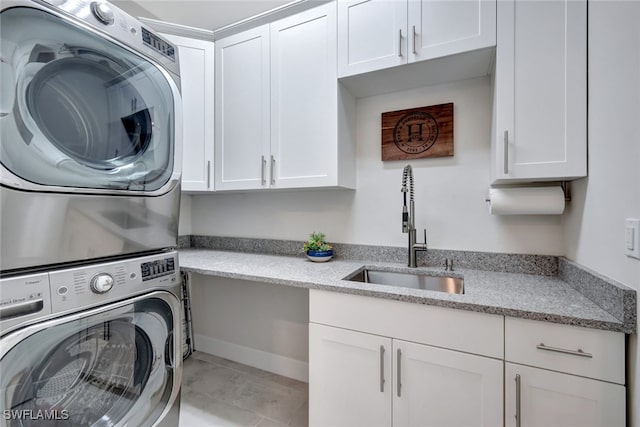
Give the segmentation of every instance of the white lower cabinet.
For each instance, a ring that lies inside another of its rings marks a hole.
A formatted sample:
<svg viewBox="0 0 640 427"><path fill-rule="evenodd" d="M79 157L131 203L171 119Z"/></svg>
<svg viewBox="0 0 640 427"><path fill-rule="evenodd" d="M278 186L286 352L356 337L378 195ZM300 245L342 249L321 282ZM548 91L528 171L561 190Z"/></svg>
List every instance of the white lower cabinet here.
<svg viewBox="0 0 640 427"><path fill-rule="evenodd" d="M624 333L606 331L506 317L505 322L505 426L511 427L625 427L625 378Z"/></svg>
<svg viewBox="0 0 640 427"><path fill-rule="evenodd" d="M347 426L428 427L624 427L626 420L625 367L625 338L623 333L382 299L310 289L309 312L309 423L311 427Z"/></svg>
<svg viewBox="0 0 640 427"><path fill-rule="evenodd" d="M445 426L492 427L501 425L503 416L502 404L503 398L503 361L495 359L397 340L393 340L393 427L406 426L441 427Z"/></svg>
<svg viewBox="0 0 640 427"><path fill-rule="evenodd" d="M431 427L452 426L477 426L494 427L502 424L503 361L380 336L312 323L310 327L310 374L309 426L416 426Z"/></svg>
<svg viewBox="0 0 640 427"><path fill-rule="evenodd" d="M623 427L625 423L625 387L617 384L514 364L506 362L505 375L505 427Z"/></svg>
<svg viewBox="0 0 640 427"><path fill-rule="evenodd" d="M309 327L309 426L390 427L392 420L392 381L391 366L392 340L389 338L311 323Z"/></svg>

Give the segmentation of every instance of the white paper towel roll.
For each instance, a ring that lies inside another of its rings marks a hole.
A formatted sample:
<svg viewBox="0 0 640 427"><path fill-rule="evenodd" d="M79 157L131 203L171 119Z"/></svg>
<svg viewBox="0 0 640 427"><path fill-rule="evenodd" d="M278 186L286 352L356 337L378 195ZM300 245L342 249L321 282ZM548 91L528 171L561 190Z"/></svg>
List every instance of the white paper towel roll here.
<svg viewBox="0 0 640 427"><path fill-rule="evenodd" d="M558 215L563 213L565 206L565 198L564 193L561 187L524 187L520 188L493 188L489 190L489 210L491 214L498 215Z"/></svg>

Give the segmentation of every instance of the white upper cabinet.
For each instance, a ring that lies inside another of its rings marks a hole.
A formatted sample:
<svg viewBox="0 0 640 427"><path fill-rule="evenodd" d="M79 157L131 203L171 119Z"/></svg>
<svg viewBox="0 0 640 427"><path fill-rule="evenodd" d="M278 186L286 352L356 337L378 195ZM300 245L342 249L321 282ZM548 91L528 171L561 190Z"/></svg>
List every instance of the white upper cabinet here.
<svg viewBox="0 0 640 427"><path fill-rule="evenodd" d="M213 181L212 170L213 166L214 112L214 43L209 41L195 39L167 34L163 34L168 40L177 45L180 65L181 88L183 112L183 133L182 146L183 152L182 191L208 191L213 190Z"/></svg>
<svg viewBox="0 0 640 427"><path fill-rule="evenodd" d="M338 0L338 73L340 78L404 64L438 58L496 45L496 0L468 0L462 1L436 0Z"/></svg>
<svg viewBox="0 0 640 427"><path fill-rule="evenodd" d="M496 45L496 0L408 0L408 38L409 46L408 53L410 62L421 61L492 46Z"/></svg>
<svg viewBox="0 0 640 427"><path fill-rule="evenodd" d="M335 4L330 3L271 24L271 145L272 157L271 186L285 188L336 185L337 169L337 97Z"/></svg>
<svg viewBox="0 0 640 427"><path fill-rule="evenodd" d="M498 1L497 17L498 31L495 83L495 121L493 141L493 182L551 180L564 180L586 176L587 94L587 15L586 0L533 1L527 0Z"/></svg>
<svg viewBox="0 0 640 427"><path fill-rule="evenodd" d="M268 172L270 152L270 84L269 43L269 25L265 25L221 40L216 42L216 89L215 182L217 190L255 189L268 187Z"/></svg>
<svg viewBox="0 0 640 427"><path fill-rule="evenodd" d="M337 80L336 61L336 5L332 2L220 40L216 42L216 172L215 176L216 190L239 190L271 188L355 187L353 130L355 101L349 93L342 90Z"/></svg>
<svg viewBox="0 0 640 427"><path fill-rule="evenodd" d="M406 1L372 0L338 0L338 60L339 68L338 73L340 77L391 67L407 63L407 6Z"/></svg>

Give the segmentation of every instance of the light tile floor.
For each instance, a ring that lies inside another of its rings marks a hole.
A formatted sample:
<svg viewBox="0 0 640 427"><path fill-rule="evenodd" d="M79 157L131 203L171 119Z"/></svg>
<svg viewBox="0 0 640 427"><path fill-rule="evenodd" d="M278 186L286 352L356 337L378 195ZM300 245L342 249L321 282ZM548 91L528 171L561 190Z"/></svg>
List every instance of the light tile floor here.
<svg viewBox="0 0 640 427"><path fill-rule="evenodd" d="M195 352L184 364L180 421L180 427L216 427L220 426L239 427L306 427L308 423L308 384L200 352Z"/></svg>

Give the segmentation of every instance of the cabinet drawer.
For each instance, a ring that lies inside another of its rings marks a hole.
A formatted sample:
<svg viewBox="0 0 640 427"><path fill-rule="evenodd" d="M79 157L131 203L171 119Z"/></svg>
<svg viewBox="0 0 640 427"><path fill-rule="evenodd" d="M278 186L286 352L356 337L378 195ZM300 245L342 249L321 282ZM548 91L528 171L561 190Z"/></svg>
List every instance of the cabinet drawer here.
<svg viewBox="0 0 640 427"><path fill-rule="evenodd" d="M512 318L507 317L505 321L505 361L518 363L582 376L621 384L625 383L625 350L624 334L615 332L598 330L566 325Z"/></svg>
<svg viewBox="0 0 640 427"><path fill-rule="evenodd" d="M359 331L389 337L501 359L503 358L504 318L501 316L384 299L317 290L310 290L310 322Z"/></svg>
<svg viewBox="0 0 640 427"><path fill-rule="evenodd" d="M516 427L520 425L528 427L625 427L625 387L621 385L520 365L505 363L505 427ZM519 412L521 418L519 424L516 417Z"/></svg>

